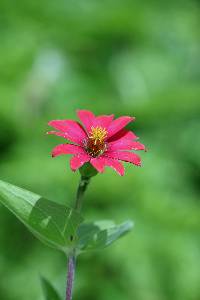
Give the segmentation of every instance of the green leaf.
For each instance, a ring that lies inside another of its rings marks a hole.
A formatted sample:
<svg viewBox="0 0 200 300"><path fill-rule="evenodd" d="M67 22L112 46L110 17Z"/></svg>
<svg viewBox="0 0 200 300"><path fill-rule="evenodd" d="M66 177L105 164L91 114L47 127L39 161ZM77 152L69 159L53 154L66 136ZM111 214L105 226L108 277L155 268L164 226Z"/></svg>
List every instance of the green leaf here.
<svg viewBox="0 0 200 300"><path fill-rule="evenodd" d="M59 294L58 293L49 281L43 277L41 277L41 281L44 295L45 296L45 300L62 300Z"/></svg>
<svg viewBox="0 0 200 300"><path fill-rule="evenodd" d="M76 235L77 229L80 224L83 220L82 216L73 209L46 199L38 195L23 189L0 180L0 202L10 210L26 227L39 239L46 244L57 249L62 250L66 253L73 245L76 240Z"/></svg>
<svg viewBox="0 0 200 300"><path fill-rule="evenodd" d="M78 237L77 248L79 253L82 252L89 250L96 250L104 248L108 246L127 233L133 228L133 222L131 221L127 221L121 224L117 225L112 221L108 220L102 220L104 221L99 221L92 223L84 223L79 226L78 231Z"/></svg>

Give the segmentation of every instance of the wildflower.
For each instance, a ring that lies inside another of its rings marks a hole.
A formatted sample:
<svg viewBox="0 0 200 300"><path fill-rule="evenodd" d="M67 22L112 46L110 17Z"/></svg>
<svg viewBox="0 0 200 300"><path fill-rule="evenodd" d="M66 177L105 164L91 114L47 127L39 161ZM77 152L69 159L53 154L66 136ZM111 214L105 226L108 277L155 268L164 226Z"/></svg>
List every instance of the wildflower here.
<svg viewBox="0 0 200 300"><path fill-rule="evenodd" d="M49 131L48 134L53 134L64 138L71 142L71 143L60 144L53 149L52 153L52 157L64 154L69 154L73 155L70 161L71 170L75 171L88 162L100 173L104 172L105 166L108 166L114 169L119 175L124 176L124 166L120 161L128 162L141 167L141 160L139 156L130 150L145 150L145 146L136 140L139 138L131 131L124 129L126 125L135 120L135 118L127 116L124 116L114 119L114 115L106 115L96 116L91 112L87 110L78 110L77 113L82 125L78 122L71 120L53 120L47 123L58 131Z"/></svg>

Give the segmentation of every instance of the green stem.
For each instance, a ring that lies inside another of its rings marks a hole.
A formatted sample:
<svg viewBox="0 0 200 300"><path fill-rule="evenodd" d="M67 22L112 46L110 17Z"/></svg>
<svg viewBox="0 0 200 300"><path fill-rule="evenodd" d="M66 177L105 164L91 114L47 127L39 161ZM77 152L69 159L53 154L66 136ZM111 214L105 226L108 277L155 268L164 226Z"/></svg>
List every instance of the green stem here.
<svg viewBox="0 0 200 300"><path fill-rule="evenodd" d="M76 263L76 256L75 249L73 249L72 254L69 255L68 260L68 272L67 281L66 296L66 300L72 300L72 293L74 280ZM77 191L76 198L74 206L74 209L79 212L81 211L83 197L88 185L90 181L90 179L89 177L81 176L81 177Z"/></svg>
<svg viewBox="0 0 200 300"><path fill-rule="evenodd" d="M66 300L71 300L72 298L73 285L75 270L75 256L73 255L69 255L68 260L67 268L68 268L67 282L66 295Z"/></svg>
<svg viewBox="0 0 200 300"><path fill-rule="evenodd" d="M76 200L75 202L74 209L79 212L81 211L82 206L82 202L84 194L90 181L90 178L89 177L81 176L81 177L78 188L76 196Z"/></svg>

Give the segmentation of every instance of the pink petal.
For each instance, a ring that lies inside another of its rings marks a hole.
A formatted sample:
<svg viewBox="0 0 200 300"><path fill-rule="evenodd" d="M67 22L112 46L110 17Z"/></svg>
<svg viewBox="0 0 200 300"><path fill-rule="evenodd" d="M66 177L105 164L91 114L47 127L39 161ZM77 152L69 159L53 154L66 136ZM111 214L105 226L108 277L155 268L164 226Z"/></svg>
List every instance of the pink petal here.
<svg viewBox="0 0 200 300"><path fill-rule="evenodd" d="M122 138L125 139L134 140L139 138L131 131L129 131L125 129L121 129L121 130L107 140L109 142L113 142L117 140L122 139Z"/></svg>
<svg viewBox="0 0 200 300"><path fill-rule="evenodd" d="M113 121L114 115L101 115L103 116L99 116L95 118L95 121L93 126L96 127L94 126L99 126L106 129L110 126L111 122Z"/></svg>
<svg viewBox="0 0 200 300"><path fill-rule="evenodd" d="M87 130L89 132L94 123L95 119L95 115L91 112L87 110L77 110L77 114L82 123Z"/></svg>
<svg viewBox="0 0 200 300"><path fill-rule="evenodd" d="M139 142L138 141L134 141L127 139L122 138L114 142L108 143L108 150L110 151L127 150L145 150L145 146Z"/></svg>
<svg viewBox="0 0 200 300"><path fill-rule="evenodd" d="M112 158L121 160L123 161L132 163L138 166L141 166L141 158L136 154L132 152L121 151L117 152L112 152L107 151L104 155L104 156Z"/></svg>
<svg viewBox="0 0 200 300"><path fill-rule="evenodd" d="M90 162L95 169L99 172L102 173L104 172L104 168L105 166L103 157L98 157L100 158L92 158Z"/></svg>
<svg viewBox="0 0 200 300"><path fill-rule="evenodd" d="M105 157L92 158L90 162L93 166L93 167L97 169L98 172L103 173L106 165L112 168L121 176L125 175L124 174L124 168L122 164L118 161L104 156Z"/></svg>
<svg viewBox="0 0 200 300"><path fill-rule="evenodd" d="M108 129L108 138L110 138L111 137L122 129L129 123L135 119L132 117L127 116L123 116L121 117L120 117L112 122Z"/></svg>
<svg viewBox="0 0 200 300"><path fill-rule="evenodd" d="M60 132L56 131L50 131L46 133L49 134L54 134L52 135L60 136L66 139L68 139L68 135L65 133Z"/></svg>
<svg viewBox="0 0 200 300"><path fill-rule="evenodd" d="M124 174L124 167L118 160L104 157L104 161L105 165L110 167L114 169L120 176L123 176Z"/></svg>
<svg viewBox="0 0 200 300"><path fill-rule="evenodd" d="M70 144L59 144L61 145L57 145L53 150L52 153L52 157L55 157L59 155L66 154L84 154L86 153L84 149L79 146L74 145Z"/></svg>
<svg viewBox="0 0 200 300"><path fill-rule="evenodd" d="M74 171L75 171L91 159L90 158L87 154L78 154L80 155L73 156L70 161L70 166L73 172Z"/></svg>
<svg viewBox="0 0 200 300"><path fill-rule="evenodd" d="M51 121L47 124L62 132L65 134L65 138L69 139L69 140L78 144L82 145L83 140L87 137L86 133L82 127L79 123L72 120L55 120Z"/></svg>

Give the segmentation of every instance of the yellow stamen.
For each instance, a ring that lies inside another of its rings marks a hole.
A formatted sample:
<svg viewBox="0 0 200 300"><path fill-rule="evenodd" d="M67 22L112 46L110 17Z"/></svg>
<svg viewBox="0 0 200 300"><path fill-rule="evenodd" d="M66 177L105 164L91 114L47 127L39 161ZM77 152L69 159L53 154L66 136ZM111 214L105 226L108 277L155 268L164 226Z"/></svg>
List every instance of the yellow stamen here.
<svg viewBox="0 0 200 300"><path fill-rule="evenodd" d="M98 144L96 143L98 142L103 143L106 137L107 137L107 133L106 129L99 126L95 127L92 126L91 128L91 132L89 138L93 140L94 141L94 145Z"/></svg>

